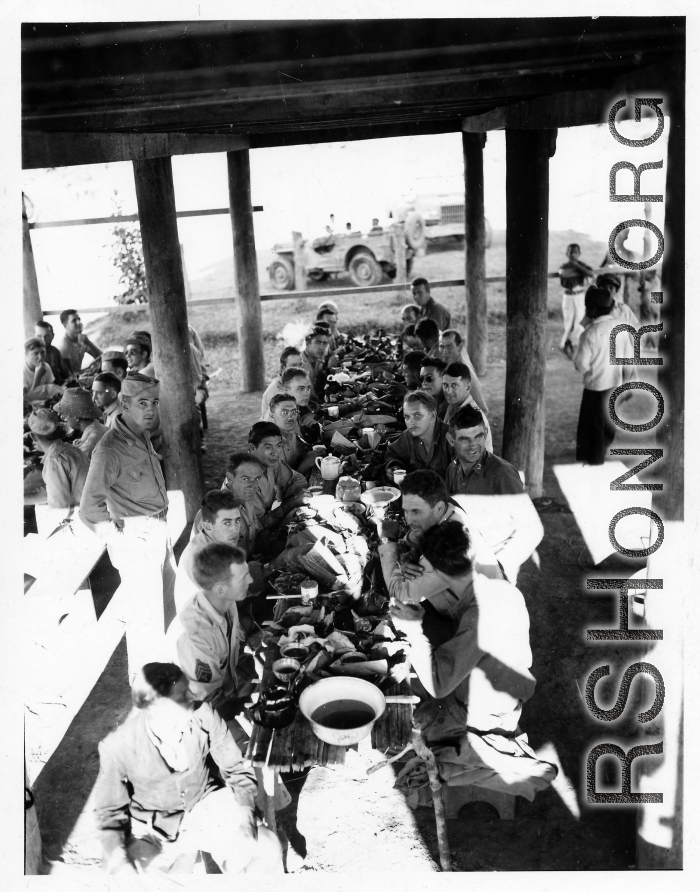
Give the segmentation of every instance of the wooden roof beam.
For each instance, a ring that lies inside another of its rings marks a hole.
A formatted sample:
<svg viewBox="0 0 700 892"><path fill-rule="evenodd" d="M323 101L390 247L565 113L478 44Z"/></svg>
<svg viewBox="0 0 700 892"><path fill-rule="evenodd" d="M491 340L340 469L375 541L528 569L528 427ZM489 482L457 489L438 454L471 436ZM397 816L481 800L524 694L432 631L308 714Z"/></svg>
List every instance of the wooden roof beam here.
<svg viewBox="0 0 700 892"><path fill-rule="evenodd" d="M462 131L472 133L507 129L518 130L536 130L596 124L604 121L610 104L610 88L562 92L514 102L477 115L462 119Z"/></svg>
<svg viewBox="0 0 700 892"><path fill-rule="evenodd" d="M24 169L55 167L123 161L139 161L176 155L223 152L249 148L249 138L243 134L132 133L110 132L46 132L25 130L22 141L22 165Z"/></svg>
<svg viewBox="0 0 700 892"><path fill-rule="evenodd" d="M651 89L658 92L664 84L671 85L678 79L672 63L651 65L615 78L609 86L605 87L563 91L524 99L500 106L489 111L462 119L462 131L467 132L482 132L505 129L521 130L553 129L602 123L606 120L610 107L623 93Z"/></svg>

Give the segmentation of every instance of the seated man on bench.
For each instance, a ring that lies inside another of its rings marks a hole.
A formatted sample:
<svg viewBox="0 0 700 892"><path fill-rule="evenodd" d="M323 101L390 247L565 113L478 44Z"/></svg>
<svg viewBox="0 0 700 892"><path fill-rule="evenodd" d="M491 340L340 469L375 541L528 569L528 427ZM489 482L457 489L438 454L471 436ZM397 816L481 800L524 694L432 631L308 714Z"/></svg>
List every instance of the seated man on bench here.
<svg viewBox="0 0 700 892"><path fill-rule="evenodd" d="M192 573L194 554L204 546L215 542L236 546L241 536L241 520L240 503L232 493L226 490L210 490L203 498L200 509L201 519L201 530L192 537L180 556L176 574L174 596L176 611L180 612L191 597L200 591L200 587L195 581Z"/></svg>
<svg viewBox="0 0 700 892"><path fill-rule="evenodd" d="M249 572L244 551L238 547L212 541L193 553L191 572L199 590L187 602L169 626L166 639L170 656L181 668L189 681L192 692L198 699L208 701L228 721L241 710L242 700L248 697L257 681L255 667L251 658L246 660L250 664L239 672L240 648L246 636L240 626L237 604L245 599L252 579ZM239 738L235 727L231 729L240 746L244 741L244 735Z"/></svg>
<svg viewBox="0 0 700 892"><path fill-rule="evenodd" d="M208 703L198 702L181 670L172 663L147 663L137 675L132 688L133 709L128 718L99 744L100 770L95 790L95 811L103 847L103 866L109 874L135 874L160 870L170 873L190 870L200 849L209 853L224 873L283 874L281 845L273 832L260 825L255 813L256 780L253 769L243 760L240 750L221 718ZM210 755L218 767L221 780L211 772Z"/></svg>
<svg viewBox="0 0 700 892"><path fill-rule="evenodd" d="M410 659L418 680L416 693L425 700L414 712L424 740L433 749L441 778L449 785L478 786L533 800L535 793L546 788L556 776L556 767L538 759L519 726L523 703L533 695L536 683L530 671L532 656L529 641L529 617L521 591L505 580L489 579L475 572L469 559L469 536L461 523L450 521L431 527L422 538L423 556L457 598L457 609L448 617L438 615L431 605L396 601L391 610L396 627L406 634L411 647Z"/></svg>

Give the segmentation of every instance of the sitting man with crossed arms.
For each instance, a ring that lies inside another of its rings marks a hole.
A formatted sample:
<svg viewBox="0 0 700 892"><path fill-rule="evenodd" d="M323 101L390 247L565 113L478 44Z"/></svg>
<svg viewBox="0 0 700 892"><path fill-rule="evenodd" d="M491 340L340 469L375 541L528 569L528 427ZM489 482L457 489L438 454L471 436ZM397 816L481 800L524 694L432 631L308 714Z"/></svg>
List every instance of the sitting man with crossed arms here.
<svg viewBox="0 0 700 892"><path fill-rule="evenodd" d="M95 813L103 848L103 867L109 875L132 875L159 870L170 873L190 871L200 850L208 852L224 873L283 874L281 845L273 832L260 824L255 812L256 782L253 768L243 760L240 750L220 716L205 702L198 702L180 668L172 663L150 662L139 671L132 685L133 709L125 721L99 744L100 770L94 791ZM212 759L219 773L212 772Z"/></svg>

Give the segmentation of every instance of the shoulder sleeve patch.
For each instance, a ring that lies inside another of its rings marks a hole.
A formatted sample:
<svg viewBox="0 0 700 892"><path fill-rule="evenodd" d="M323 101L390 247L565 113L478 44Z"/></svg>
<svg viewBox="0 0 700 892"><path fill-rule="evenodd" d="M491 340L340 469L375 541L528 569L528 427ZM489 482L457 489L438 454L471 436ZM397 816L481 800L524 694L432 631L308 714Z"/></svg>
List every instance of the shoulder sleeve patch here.
<svg viewBox="0 0 700 892"><path fill-rule="evenodd" d="M212 681L212 671L209 665L201 660L197 658L195 668L195 676L197 680L203 683L208 683Z"/></svg>

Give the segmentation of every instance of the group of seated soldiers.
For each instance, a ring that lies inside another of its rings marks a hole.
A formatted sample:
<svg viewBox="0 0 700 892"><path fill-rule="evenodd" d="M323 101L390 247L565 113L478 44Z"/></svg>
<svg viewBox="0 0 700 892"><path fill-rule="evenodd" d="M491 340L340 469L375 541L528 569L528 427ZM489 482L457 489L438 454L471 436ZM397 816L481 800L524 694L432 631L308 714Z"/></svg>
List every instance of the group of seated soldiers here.
<svg viewBox="0 0 700 892"><path fill-rule="evenodd" d="M35 336L24 343L25 361L23 372L23 399L25 407L25 423L36 451L43 453L41 476L35 471L25 476L25 504L48 504L49 508L69 511L79 504L87 465L96 446L121 413L120 394L127 375L139 374L156 378L151 335L146 331L135 331L127 338L122 350L101 351L83 332L83 324L77 311L69 309L59 314L64 333L56 347L52 324L42 319L35 324ZM207 423L204 405L208 395L204 347L196 331L189 326L193 391L195 403L199 407L202 439ZM158 425L150 437L157 451L160 441L160 429ZM89 367L83 368L85 355L95 359Z"/></svg>
<svg viewBox="0 0 700 892"><path fill-rule="evenodd" d="M339 367L346 336L338 330L338 308L330 302L321 305L302 347L282 350L278 372L263 395L260 420L251 426L246 448L230 456L220 488L206 493L176 571L174 619L160 648L151 640L152 661L129 662L135 710L127 721L100 744L101 772L96 791L96 811L105 846L105 864L112 873L165 865L168 870L204 847L225 871L280 871L280 846L256 816L254 776L240 756L251 731L244 712L261 671L257 653L262 634L252 611L253 596L263 591L270 574L289 565L285 526L292 512L309 501L309 479L326 449L321 443L320 406L328 373ZM395 625L407 638L423 704L415 711L426 741L435 749L444 779L457 778L531 798L552 781L557 769L536 758L518 724L523 702L533 694L527 608L516 583L520 566L535 551L544 531L515 467L494 454L486 401L458 331L451 329L449 312L431 298L426 280L413 282L414 305L404 308L401 321L416 316L402 331L403 354L394 378L401 389L405 429L386 449L383 472L388 483L400 469L404 536L397 523L377 514L378 553ZM93 379L92 403L103 415L88 415L81 391L64 390L58 408L86 443L73 448L74 478L70 483L70 502L78 505L90 458L84 446L101 438L90 430L92 424L108 425L109 398L119 393L116 357L102 358L113 366ZM133 404L147 393L150 416L136 430L157 430L157 384L144 343L137 340L127 343L129 398L119 400L131 430L139 419ZM51 455L53 412L39 409L28 420L38 448ZM282 783L275 792L276 808L291 801ZM210 775L208 755L218 763L221 781Z"/></svg>

